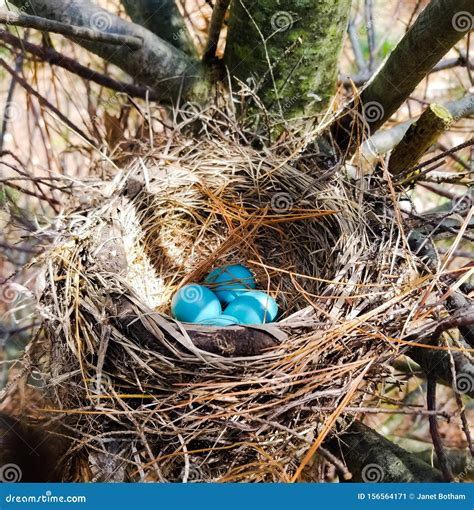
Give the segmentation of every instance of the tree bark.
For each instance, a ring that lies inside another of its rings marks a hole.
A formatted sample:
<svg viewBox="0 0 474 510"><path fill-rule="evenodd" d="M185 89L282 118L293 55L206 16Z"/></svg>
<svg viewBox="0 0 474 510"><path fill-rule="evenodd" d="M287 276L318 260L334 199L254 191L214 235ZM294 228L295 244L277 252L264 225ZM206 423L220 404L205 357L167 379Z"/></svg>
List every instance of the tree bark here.
<svg viewBox="0 0 474 510"><path fill-rule="evenodd" d="M143 39L143 49L133 50L124 45L120 46L74 39L77 43L127 72L133 79L142 84L150 86L156 93L159 99L166 102L176 102L179 98L202 100L207 97L208 83L202 67L197 61L158 37L145 28L125 20L95 5L88 0L31 0L25 4L23 0L11 0L11 3L20 8L23 6L27 13L58 21L91 28L106 32L133 36Z"/></svg>
<svg viewBox="0 0 474 510"><path fill-rule="evenodd" d="M332 130L335 141L341 152L351 154L362 143L364 130L371 135L384 124L402 104L416 87L450 49L470 30L474 13L474 2L470 0L432 0L417 19L361 93L359 98L350 102L333 125Z"/></svg>
<svg viewBox="0 0 474 510"><path fill-rule="evenodd" d="M284 119L290 119L311 115L320 111L324 108L335 91L339 58L347 25L351 0L301 0L297 2L293 0L234 0L231 6L225 61L231 75L244 82L250 80L250 86L257 85L257 94L269 111Z"/></svg>
<svg viewBox="0 0 474 510"><path fill-rule="evenodd" d="M409 127L400 143L393 150L389 160L388 169L392 175L397 176L408 171L416 165L424 154L451 125L453 118L448 110L442 106L437 104L431 104L415 122Z"/></svg>
<svg viewBox="0 0 474 510"><path fill-rule="evenodd" d="M352 474L351 482L394 482L398 483L417 482L442 482L443 478L440 472L427 464L414 455L394 444L376 432L360 422L355 421L343 433L324 444L329 451L338 457L343 459Z"/></svg>
<svg viewBox="0 0 474 510"><path fill-rule="evenodd" d="M162 39L190 55L196 55L196 48L192 40L183 18L178 8L175 0L121 0L124 7L127 13L134 22L146 28Z"/></svg>

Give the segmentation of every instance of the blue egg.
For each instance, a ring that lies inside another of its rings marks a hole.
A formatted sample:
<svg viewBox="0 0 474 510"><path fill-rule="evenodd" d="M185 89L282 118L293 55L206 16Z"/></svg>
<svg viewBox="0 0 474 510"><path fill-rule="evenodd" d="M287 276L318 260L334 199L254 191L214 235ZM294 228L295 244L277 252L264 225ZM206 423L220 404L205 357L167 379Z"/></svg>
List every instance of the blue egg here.
<svg viewBox="0 0 474 510"><path fill-rule="evenodd" d="M242 265L237 264L220 267L215 269L206 277L205 282L208 283L223 305L230 303L243 292L247 290L256 288L256 283L255 278L249 269Z"/></svg>
<svg viewBox="0 0 474 510"><path fill-rule="evenodd" d="M224 310L225 315L229 315L236 318L241 324L263 324L265 317L265 308L259 301L253 298L248 294L246 293L235 298Z"/></svg>
<svg viewBox="0 0 474 510"><path fill-rule="evenodd" d="M195 284L183 286L174 296L171 303L171 312L174 318L183 322L198 322L219 316L222 312L222 307L217 297L207 288L203 286Z"/></svg>
<svg viewBox="0 0 474 510"><path fill-rule="evenodd" d="M222 314L222 315L200 321L199 320L199 324L209 326L215 326L222 327L236 325L240 324L238 320L234 317Z"/></svg>
<svg viewBox="0 0 474 510"><path fill-rule="evenodd" d="M271 296L264 292L260 291L249 290L242 294L255 300L263 307L264 311L264 322L269 323L275 321L278 314L278 306L275 300Z"/></svg>

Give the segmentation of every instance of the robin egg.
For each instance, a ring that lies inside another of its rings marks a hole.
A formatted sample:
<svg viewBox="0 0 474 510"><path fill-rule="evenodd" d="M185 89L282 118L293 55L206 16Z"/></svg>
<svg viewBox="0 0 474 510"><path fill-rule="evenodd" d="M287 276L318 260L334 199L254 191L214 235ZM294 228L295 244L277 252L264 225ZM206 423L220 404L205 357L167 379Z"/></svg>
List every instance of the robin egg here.
<svg viewBox="0 0 474 510"><path fill-rule="evenodd" d="M174 318L183 322L198 322L220 316L222 309L220 302L214 293L206 287L195 284L183 286L174 296L171 305L171 312Z"/></svg>
<svg viewBox="0 0 474 510"><path fill-rule="evenodd" d="M278 306L274 298L273 298L265 292L253 290L249 290L242 294L251 298L255 300L263 307L264 311L264 323L274 322L277 317L278 313Z"/></svg>
<svg viewBox="0 0 474 510"><path fill-rule="evenodd" d="M236 318L241 324L261 324L270 322L275 318L278 311L277 303L269 296L262 292L260 293L255 292L255 296L253 291L248 291L235 298L225 309L224 313Z"/></svg>
<svg viewBox="0 0 474 510"><path fill-rule="evenodd" d="M223 305L228 304L238 297L243 292L247 290L256 288L256 283L255 278L251 271L242 265L237 264L235 265L230 265L217 268L210 272L205 281L215 293Z"/></svg>

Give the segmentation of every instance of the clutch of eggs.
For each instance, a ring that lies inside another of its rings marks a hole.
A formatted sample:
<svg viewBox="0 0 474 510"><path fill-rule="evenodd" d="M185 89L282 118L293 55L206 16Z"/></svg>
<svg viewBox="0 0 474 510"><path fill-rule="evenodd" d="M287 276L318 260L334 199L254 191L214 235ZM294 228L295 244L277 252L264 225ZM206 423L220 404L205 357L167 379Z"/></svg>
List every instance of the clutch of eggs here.
<svg viewBox="0 0 474 510"><path fill-rule="evenodd" d="M205 281L206 286L195 284L187 285L180 289L172 299L171 310L172 314L177 320L211 326L221 327L240 324L261 324L273 322L278 314L278 305L272 297L261 291L256 290L256 280L251 271L243 265L235 264L217 268L210 272Z"/></svg>

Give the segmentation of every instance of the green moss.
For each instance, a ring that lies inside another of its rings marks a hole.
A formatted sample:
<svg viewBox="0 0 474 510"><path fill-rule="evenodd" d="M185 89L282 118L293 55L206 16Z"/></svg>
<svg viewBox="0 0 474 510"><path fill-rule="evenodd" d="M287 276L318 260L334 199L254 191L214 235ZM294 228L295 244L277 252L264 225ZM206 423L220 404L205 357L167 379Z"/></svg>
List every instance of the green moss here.
<svg viewBox="0 0 474 510"><path fill-rule="evenodd" d="M229 25L229 30L226 53L226 63L231 74L244 82L252 76L257 77L260 84L258 94L265 105L273 113L282 114L285 119L312 115L324 109L335 90L338 63L350 7L350 0L278 0L234 0Z"/></svg>

